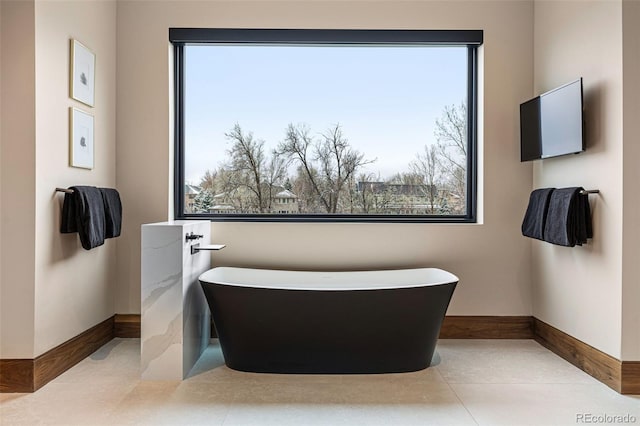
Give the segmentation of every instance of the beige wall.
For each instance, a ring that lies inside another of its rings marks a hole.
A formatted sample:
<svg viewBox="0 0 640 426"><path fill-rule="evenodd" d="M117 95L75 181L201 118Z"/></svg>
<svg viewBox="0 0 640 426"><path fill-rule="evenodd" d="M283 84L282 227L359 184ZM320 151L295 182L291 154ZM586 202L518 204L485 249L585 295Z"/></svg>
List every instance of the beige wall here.
<svg viewBox="0 0 640 426"><path fill-rule="evenodd" d="M624 142L623 153L623 253L622 286L622 360L640 360L640 213L640 166L640 119L640 61L640 2L633 0L624 0L622 9L623 47L623 138Z"/></svg>
<svg viewBox="0 0 640 426"><path fill-rule="evenodd" d="M113 315L115 295L116 240L107 240L103 246L87 251L81 248L77 234L63 234L59 233L62 194L53 192L57 186L67 187L76 184L115 187L115 121L116 1L79 2L75 1L37 1L36 6L36 201L37 208L36 227L35 353L38 355ZM92 109L69 97L69 43L70 38L76 38L96 54L95 105ZM72 105L95 116L95 163L93 171L69 167L69 109Z"/></svg>
<svg viewBox="0 0 640 426"><path fill-rule="evenodd" d="M115 240L108 240L104 246L88 251L82 250L76 234L63 235L59 233L62 195L54 189L78 184L115 187L115 115L116 1L70 2L29 1L11 2L2 1L2 177L1 181L2 215L2 323L1 358L33 358L73 337L114 314ZM96 102L94 108L83 106L69 97L69 38L77 38L96 53ZM91 171L69 167L69 106L78 107L95 115L95 168Z"/></svg>
<svg viewBox="0 0 640 426"><path fill-rule="evenodd" d="M169 217L167 205L170 192L171 145L170 120L170 58L168 40L168 27L342 28L484 29L481 111L485 120L481 133L480 161L482 165L480 189L482 225L332 224L279 224L213 223L212 228L215 241L226 243L229 247L213 257L216 264L293 268L393 268L419 266L438 266L449 270L462 278L448 313L472 315L531 315L530 242L520 235L520 225L532 184L531 165L519 163L518 104L532 95L533 79L533 7L531 2L333 1L154 2L120 1L118 5L117 94L117 181L127 213L123 235L118 242L118 263L116 312L140 312L140 224L164 220Z"/></svg>
<svg viewBox="0 0 640 426"><path fill-rule="evenodd" d="M546 187L583 186L589 189L600 189L600 195L590 196L593 213L594 238L586 246L573 248L560 247L536 241L532 242L533 298L533 312L534 316L587 343L617 358L621 356L621 342L623 203L623 150L622 13L620 1L560 2L536 1L534 19L534 85L536 94L583 76L584 87L587 151L576 156L562 157L535 162L533 180L534 188Z"/></svg>
<svg viewBox="0 0 640 426"><path fill-rule="evenodd" d="M448 314L477 315L533 315L614 356L627 360L640 360L640 246L640 194L637 190L640 127L639 38L640 3L631 1L554 2L316 1L221 1L203 2L107 1L90 2L0 1L0 308L0 358L32 358L114 314L140 312L140 224L170 218L172 153L169 27L340 28L413 28L484 29L481 68L480 225L212 223L213 239L229 246L213 257L216 264L265 267L350 269L437 266L450 270L462 278ZM518 103L579 76L585 79L588 151L578 156L545 160L532 165L519 163ZM571 185L601 189L601 194L592 198L595 238L586 246L568 250L520 237L520 223L531 187ZM89 252L82 250L75 235L59 235L61 197L53 188L75 184L115 186L122 192L125 214L123 236ZM69 38L77 38L96 52L96 107L88 109L68 97ZM96 167L92 172L68 167L68 106L78 106L96 116Z"/></svg>
<svg viewBox="0 0 640 426"><path fill-rule="evenodd" d="M0 270L0 358L32 357L34 345L34 297L35 221L35 199L33 195L35 190L35 54L34 1L0 1L1 19L0 23L2 64L0 87L1 120L0 171L0 197L1 201L0 242L1 251Z"/></svg>

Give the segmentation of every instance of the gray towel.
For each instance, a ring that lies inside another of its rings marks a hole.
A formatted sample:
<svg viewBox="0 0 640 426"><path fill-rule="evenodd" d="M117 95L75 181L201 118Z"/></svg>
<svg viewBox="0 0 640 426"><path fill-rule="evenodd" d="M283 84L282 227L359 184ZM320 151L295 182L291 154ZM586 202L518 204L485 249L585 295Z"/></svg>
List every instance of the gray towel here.
<svg viewBox="0 0 640 426"><path fill-rule="evenodd" d="M65 193L62 211L61 226L60 233L74 233L78 232L78 228L76 218L76 196L72 193Z"/></svg>
<svg viewBox="0 0 640 426"><path fill-rule="evenodd" d="M100 190L98 188L90 186L73 186L68 189L74 190L72 194L65 194L62 216L61 233L67 233L78 232L82 246L86 251L104 244L105 234L105 217L104 204Z"/></svg>
<svg viewBox="0 0 640 426"><path fill-rule="evenodd" d="M523 235L529 237L541 240L544 240L544 232L547 216L549 201L554 188L541 188L533 191L530 195L529 202L523 221L521 228Z"/></svg>
<svg viewBox="0 0 640 426"><path fill-rule="evenodd" d="M111 238L120 236L122 223L122 209L121 200L118 191L112 188L99 188L101 193L104 205L105 219L106 228L105 229L105 238Z"/></svg>
<svg viewBox="0 0 640 426"><path fill-rule="evenodd" d="M590 210L587 195L579 192L584 189L580 187L572 187L568 188L555 189L551 195L544 232L544 240L553 244L570 247L586 243L588 238L592 238L592 231Z"/></svg>

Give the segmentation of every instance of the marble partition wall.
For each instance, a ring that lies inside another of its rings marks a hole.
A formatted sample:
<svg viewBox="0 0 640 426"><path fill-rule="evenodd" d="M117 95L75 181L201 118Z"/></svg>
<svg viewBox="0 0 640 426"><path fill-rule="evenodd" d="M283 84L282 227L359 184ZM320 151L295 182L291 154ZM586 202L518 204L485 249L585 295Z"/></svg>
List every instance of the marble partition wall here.
<svg viewBox="0 0 640 426"><path fill-rule="evenodd" d="M205 245L210 244L210 221L173 221L142 225L141 292L141 376L143 380L183 380L209 343L210 333L210 316L208 307L197 277L210 268L210 252L202 251L192 255L191 246L196 244ZM204 235L202 239L186 240L186 234Z"/></svg>

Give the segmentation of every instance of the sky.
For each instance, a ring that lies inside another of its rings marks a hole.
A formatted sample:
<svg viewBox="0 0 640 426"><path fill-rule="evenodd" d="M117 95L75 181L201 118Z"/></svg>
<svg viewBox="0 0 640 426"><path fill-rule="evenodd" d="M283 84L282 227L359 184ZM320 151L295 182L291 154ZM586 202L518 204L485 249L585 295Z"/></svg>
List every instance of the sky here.
<svg viewBox="0 0 640 426"><path fill-rule="evenodd" d="M352 147L365 154L365 159L374 160L363 172L378 174L383 178L408 170L408 165L425 146L436 142L434 135L436 119L440 118L445 106L456 105L466 102L467 80L467 47L304 46L236 45L205 45L185 48L185 182L198 185L205 170L214 170L225 161L231 143L225 136L237 122L245 133L252 132L254 137L265 141L265 149L268 153L282 141L288 124L306 124L317 137L338 123Z"/></svg>

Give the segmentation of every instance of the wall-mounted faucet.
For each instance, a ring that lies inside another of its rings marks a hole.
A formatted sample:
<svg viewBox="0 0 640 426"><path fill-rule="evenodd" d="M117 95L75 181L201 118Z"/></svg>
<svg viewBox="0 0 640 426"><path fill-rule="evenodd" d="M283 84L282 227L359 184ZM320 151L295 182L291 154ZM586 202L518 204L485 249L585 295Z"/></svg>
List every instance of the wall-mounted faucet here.
<svg viewBox="0 0 640 426"><path fill-rule="evenodd" d="M223 244L207 245L201 246L199 245L201 244L197 243L191 246L191 255L193 255L199 252L200 251L215 251L220 250L226 247L227 246Z"/></svg>
<svg viewBox="0 0 640 426"><path fill-rule="evenodd" d="M203 250L209 251L212 250L221 250L226 246L221 244L215 245L206 245L200 246L200 243L196 243L190 246L191 255L193 255ZM192 232L185 235L185 243L187 243L204 238L204 235L196 234Z"/></svg>
<svg viewBox="0 0 640 426"><path fill-rule="evenodd" d="M195 234L192 232L188 233L190 234L186 234L185 238L185 242L187 242L188 244L189 241L196 240L200 239L204 237L204 235Z"/></svg>

